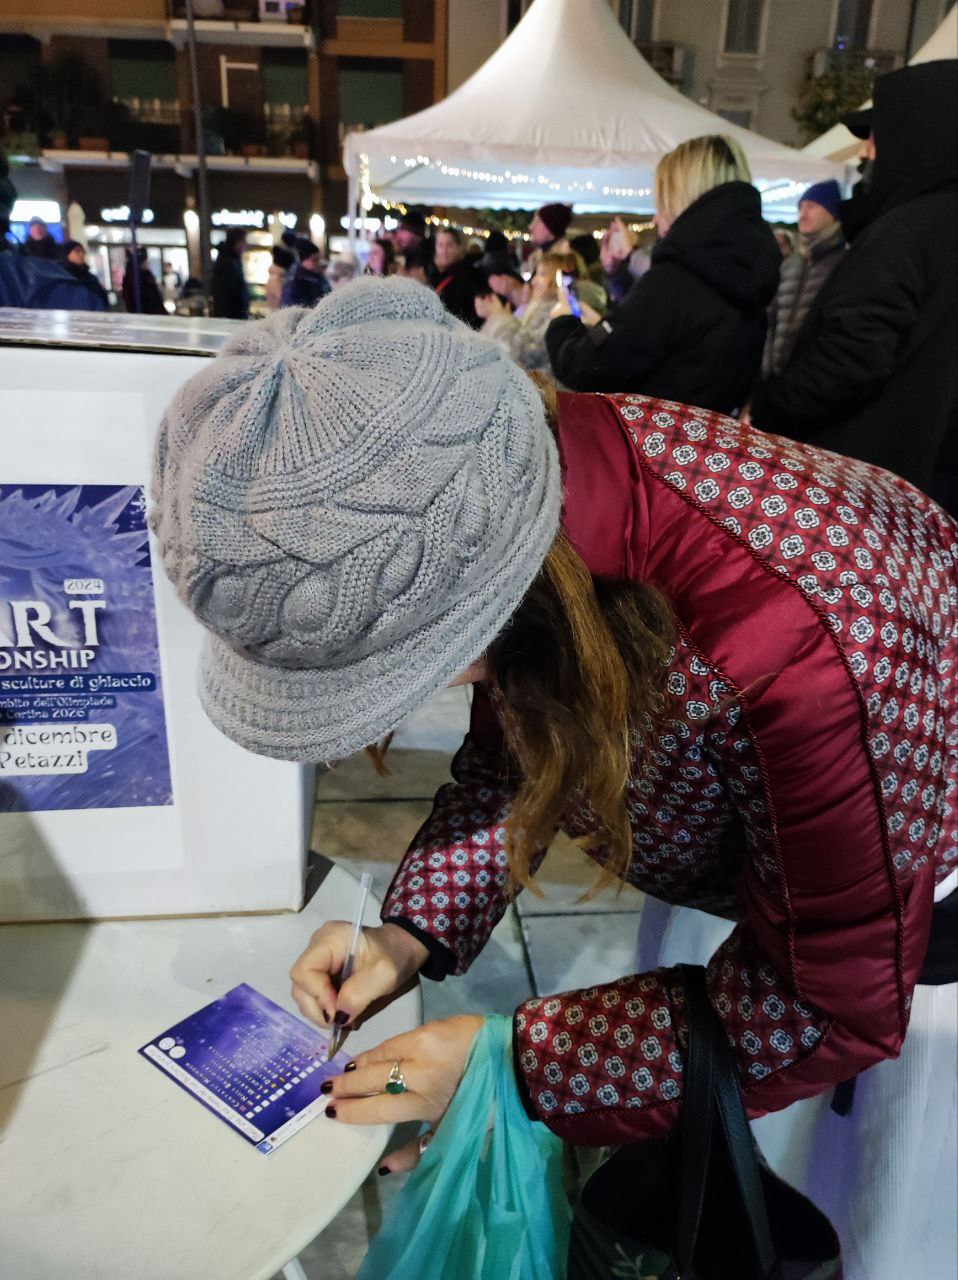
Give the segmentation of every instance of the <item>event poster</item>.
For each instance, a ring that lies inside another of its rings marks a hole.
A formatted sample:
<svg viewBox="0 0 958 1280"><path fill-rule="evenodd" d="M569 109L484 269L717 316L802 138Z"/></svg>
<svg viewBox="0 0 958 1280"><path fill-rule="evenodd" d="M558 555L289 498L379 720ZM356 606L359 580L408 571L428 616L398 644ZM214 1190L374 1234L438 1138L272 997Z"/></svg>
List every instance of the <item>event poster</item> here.
<svg viewBox="0 0 958 1280"><path fill-rule="evenodd" d="M245 983L155 1037L138 1051L265 1155L269 1153L325 1110L328 1101L322 1093L322 1082L342 1071L350 1058L341 1050L331 1062L328 1057L329 1039Z"/></svg>
<svg viewBox="0 0 958 1280"><path fill-rule="evenodd" d="M0 485L0 813L171 805L173 801L143 487L137 485Z"/></svg>

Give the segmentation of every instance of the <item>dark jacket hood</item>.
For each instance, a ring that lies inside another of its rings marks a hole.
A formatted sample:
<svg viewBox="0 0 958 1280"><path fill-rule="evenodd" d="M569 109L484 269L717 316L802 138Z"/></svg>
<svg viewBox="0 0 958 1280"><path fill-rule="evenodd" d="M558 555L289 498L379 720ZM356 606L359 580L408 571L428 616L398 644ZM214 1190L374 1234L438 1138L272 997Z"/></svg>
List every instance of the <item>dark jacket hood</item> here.
<svg viewBox="0 0 958 1280"><path fill-rule="evenodd" d="M873 217L916 196L958 184L958 115L954 109L958 98L958 58L910 66L878 78L875 84L872 129L875 139L876 155L869 201Z"/></svg>
<svg viewBox="0 0 958 1280"><path fill-rule="evenodd" d="M705 193L677 218L668 233L652 252L653 264L673 262L696 274L720 294L739 308L766 308L772 300L779 284L781 253L770 228L763 218L760 198L756 189L748 183L737 181L719 186Z"/></svg>

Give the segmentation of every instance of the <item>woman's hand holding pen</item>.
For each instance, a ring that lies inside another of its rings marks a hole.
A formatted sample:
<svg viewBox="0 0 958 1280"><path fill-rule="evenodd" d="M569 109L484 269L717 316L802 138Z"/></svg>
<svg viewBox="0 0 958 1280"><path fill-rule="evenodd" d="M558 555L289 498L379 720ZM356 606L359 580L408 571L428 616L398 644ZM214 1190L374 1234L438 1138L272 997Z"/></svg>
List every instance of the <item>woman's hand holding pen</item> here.
<svg viewBox="0 0 958 1280"><path fill-rule="evenodd" d="M347 921L330 921L314 933L307 948L291 968L292 995L303 1016L320 1026L347 1026L376 1000L391 995L417 974L429 955L427 947L399 926L392 924L364 928L359 935L351 974L337 991L336 980L345 966L353 928Z"/></svg>
<svg viewBox="0 0 958 1280"><path fill-rule="evenodd" d="M349 1124L365 1125L420 1120L435 1126L445 1113L463 1075L471 1044L484 1019L480 1016L463 1015L425 1025L357 1056L342 1074L324 1082L323 1091L329 1096L328 1117ZM305 1017L319 1025L346 1027L375 1000L391 995L417 973L429 955L426 947L403 928L390 923L360 930L356 939L352 970L338 990L334 980L344 971L355 930L347 921L334 921L321 926L291 970L293 999ZM379 1168L381 1173L414 1168L430 1135L390 1153ZM400 1064L405 1086L398 1097L385 1090L392 1064Z"/></svg>

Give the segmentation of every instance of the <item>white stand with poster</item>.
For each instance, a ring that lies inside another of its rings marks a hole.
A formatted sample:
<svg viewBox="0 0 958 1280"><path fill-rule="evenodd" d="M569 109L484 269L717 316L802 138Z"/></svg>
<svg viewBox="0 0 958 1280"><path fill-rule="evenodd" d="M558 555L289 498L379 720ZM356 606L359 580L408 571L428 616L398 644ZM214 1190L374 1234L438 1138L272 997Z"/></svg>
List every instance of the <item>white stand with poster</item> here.
<svg viewBox="0 0 958 1280"><path fill-rule="evenodd" d="M0 310L0 922L290 910L301 908L313 769L252 756L223 737L204 716L194 684L203 630L175 597L148 537L144 518L153 444L160 415L178 387L205 364L236 327L232 322Z"/></svg>

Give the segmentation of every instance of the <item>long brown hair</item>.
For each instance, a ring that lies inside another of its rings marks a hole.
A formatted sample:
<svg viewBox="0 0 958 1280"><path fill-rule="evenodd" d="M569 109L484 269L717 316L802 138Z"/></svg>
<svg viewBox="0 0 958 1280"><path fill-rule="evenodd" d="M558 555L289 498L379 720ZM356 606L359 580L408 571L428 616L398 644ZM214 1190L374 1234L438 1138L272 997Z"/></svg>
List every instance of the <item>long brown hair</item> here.
<svg viewBox="0 0 958 1280"><path fill-rule="evenodd" d="M518 769L519 781L505 829L511 892L524 885L539 895L531 867L538 853L552 842L562 814L586 803L595 827L586 844L603 848L603 870L586 899L611 882L626 878L632 855L632 833L624 793L632 769L643 762L653 729L665 707L666 670L675 629L672 613L662 594L648 585L595 579L563 533L558 534L524 600L486 653L493 693L499 707L508 756ZM558 408L554 387L543 375L534 375L552 430L556 429ZM379 770L383 769L383 749L366 748Z"/></svg>

